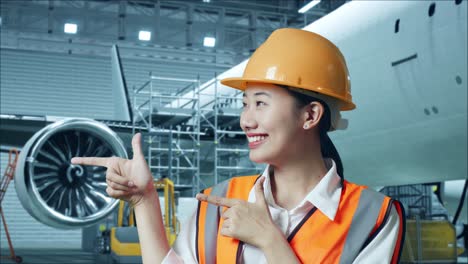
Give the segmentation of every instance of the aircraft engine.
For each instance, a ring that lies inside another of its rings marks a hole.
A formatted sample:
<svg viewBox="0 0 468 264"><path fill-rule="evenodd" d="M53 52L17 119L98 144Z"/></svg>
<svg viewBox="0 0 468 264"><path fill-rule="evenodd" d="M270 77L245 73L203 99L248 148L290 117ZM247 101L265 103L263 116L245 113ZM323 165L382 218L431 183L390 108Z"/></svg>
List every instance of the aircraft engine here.
<svg viewBox="0 0 468 264"><path fill-rule="evenodd" d="M15 183L17 194L24 208L35 218L39 221L50 226L63 229L78 228L90 225L107 216L118 204L118 200L109 197L106 192L106 182L105 175L106 171L105 167L75 165L70 163L70 159L75 156L86 157L94 156L101 157L117 156L127 158L127 154L124 145L115 132L102 123L89 119L67 119L48 125L36 133L25 145L20 154L16 168Z"/></svg>

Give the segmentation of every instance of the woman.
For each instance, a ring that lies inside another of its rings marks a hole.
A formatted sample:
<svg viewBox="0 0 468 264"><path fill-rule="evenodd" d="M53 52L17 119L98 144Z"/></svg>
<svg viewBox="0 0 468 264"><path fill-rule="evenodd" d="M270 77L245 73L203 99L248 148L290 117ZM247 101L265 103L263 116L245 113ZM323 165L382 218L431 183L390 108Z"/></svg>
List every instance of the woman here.
<svg viewBox="0 0 468 264"><path fill-rule="evenodd" d="M343 126L339 112L356 108L351 99L348 73L344 58L336 46L326 39L314 33L296 29L281 29L275 31L252 56L241 78L222 79L223 84L244 91L243 106L240 122L249 142L251 161L269 164L261 176L235 177L197 195L199 202L197 210L179 235L172 250L167 243L157 194L152 185L152 176L142 154L139 133L133 139L134 158L130 160L115 158L74 158L73 163L107 166L107 191L110 196L127 200L134 205L144 263L380 263L396 263L399 259L404 233L404 216L401 204L380 194L344 180L341 160L327 133Z"/></svg>

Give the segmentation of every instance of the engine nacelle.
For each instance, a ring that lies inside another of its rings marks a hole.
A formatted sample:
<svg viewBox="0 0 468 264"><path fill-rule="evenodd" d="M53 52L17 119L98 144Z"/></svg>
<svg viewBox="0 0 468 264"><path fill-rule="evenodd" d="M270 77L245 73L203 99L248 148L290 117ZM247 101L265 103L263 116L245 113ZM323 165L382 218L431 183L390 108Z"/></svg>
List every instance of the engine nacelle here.
<svg viewBox="0 0 468 264"><path fill-rule="evenodd" d="M89 119L73 119L66 119L49 125L37 132L25 145L20 153L16 169L15 182L17 194L23 206L35 219L49 226L66 229L79 228L93 224L106 217L118 204L118 200L109 197L106 192L106 167L74 165L70 163L71 158L76 156L83 157L104 157L115 156L127 158L127 154L123 143L115 132L102 123Z"/></svg>

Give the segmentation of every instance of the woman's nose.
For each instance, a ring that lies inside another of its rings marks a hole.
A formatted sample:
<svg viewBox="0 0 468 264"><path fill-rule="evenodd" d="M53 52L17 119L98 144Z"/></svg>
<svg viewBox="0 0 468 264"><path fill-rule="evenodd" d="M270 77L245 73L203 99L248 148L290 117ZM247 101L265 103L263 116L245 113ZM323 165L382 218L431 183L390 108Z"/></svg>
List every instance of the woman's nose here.
<svg viewBox="0 0 468 264"><path fill-rule="evenodd" d="M240 120L240 125L243 130L246 131L253 129L255 129L257 126L258 125L252 112L254 112L247 108L241 113Z"/></svg>

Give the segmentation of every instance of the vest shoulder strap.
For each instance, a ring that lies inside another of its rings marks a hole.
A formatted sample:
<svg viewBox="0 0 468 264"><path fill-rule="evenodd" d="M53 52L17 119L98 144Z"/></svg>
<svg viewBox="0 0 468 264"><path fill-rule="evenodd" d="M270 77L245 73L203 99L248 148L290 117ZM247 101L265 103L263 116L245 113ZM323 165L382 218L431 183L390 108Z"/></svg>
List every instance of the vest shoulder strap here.
<svg viewBox="0 0 468 264"><path fill-rule="evenodd" d="M358 205L355 211L348 231L340 260L340 263L351 263L358 255L361 251L369 236L371 236L373 231L383 225L382 220L382 213L385 214L389 205L389 199L383 194L367 188L362 188L360 195Z"/></svg>
<svg viewBox="0 0 468 264"><path fill-rule="evenodd" d="M400 219L399 228L399 232L396 245L393 252L392 263L398 263L400 256L404 239L405 219L403 207L402 207L400 202L392 199L385 195L372 189L364 188L361 192L358 205L353 217L353 222L352 222L348 233L340 263L346 263L356 257L379 233L386 224L393 206L395 206ZM352 245L361 245L360 249Z"/></svg>

